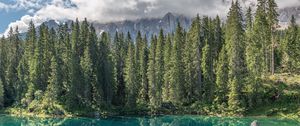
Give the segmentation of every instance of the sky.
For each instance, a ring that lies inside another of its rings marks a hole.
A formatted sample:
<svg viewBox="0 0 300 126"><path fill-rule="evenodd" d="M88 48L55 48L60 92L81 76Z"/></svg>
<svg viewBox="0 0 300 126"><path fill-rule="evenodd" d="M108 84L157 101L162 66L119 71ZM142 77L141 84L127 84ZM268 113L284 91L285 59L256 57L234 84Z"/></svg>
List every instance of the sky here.
<svg viewBox="0 0 300 126"><path fill-rule="evenodd" d="M108 22L126 20L131 20L148 17L160 17L169 12L186 15L191 17L196 15L196 14L212 16L218 15L225 16L228 11L231 1L232 0L0 0L0 35L7 35L9 27L14 27L18 26L20 32L26 32L29 22L33 21L36 25L40 25L41 23L50 19L59 20L73 20L77 18L80 20L86 18L90 21L103 23ZM300 0L276 0L280 8L296 6L300 6ZM251 2L255 2L257 0L239 0L244 1L242 6L248 6Z"/></svg>

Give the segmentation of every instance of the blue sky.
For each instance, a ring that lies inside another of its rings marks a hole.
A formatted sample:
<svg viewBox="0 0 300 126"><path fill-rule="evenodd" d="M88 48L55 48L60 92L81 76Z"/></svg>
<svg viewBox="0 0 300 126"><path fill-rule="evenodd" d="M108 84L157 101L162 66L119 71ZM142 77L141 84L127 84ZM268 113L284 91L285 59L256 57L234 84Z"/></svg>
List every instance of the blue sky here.
<svg viewBox="0 0 300 126"><path fill-rule="evenodd" d="M13 10L9 11L1 10L0 13L1 20L0 21L0 33L3 33L6 29L7 27L10 23L19 19L28 12L24 11L25 10Z"/></svg>
<svg viewBox="0 0 300 126"><path fill-rule="evenodd" d="M4 32L4 31L7 27L9 23L10 25L10 22L20 19L22 16L26 14L26 11L22 10L8 10L0 9L0 33ZM7 4L12 4L15 2L12 0L0 0L0 2Z"/></svg>

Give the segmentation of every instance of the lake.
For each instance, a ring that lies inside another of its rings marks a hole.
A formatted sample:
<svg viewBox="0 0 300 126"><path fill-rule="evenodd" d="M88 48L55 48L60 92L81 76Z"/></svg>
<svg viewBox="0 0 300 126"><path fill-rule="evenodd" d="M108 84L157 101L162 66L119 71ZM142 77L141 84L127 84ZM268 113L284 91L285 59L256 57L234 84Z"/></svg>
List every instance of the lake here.
<svg viewBox="0 0 300 126"><path fill-rule="evenodd" d="M58 125L65 126L124 126L166 126L250 126L251 122L255 120L259 122L260 126L299 126L300 124L299 122L292 120L283 119L269 118L222 118L216 117L194 116L167 116L145 117L114 117L102 119L82 118L45 118L23 117L17 117L6 115L0 115L0 126L40 126L47 125L54 126Z"/></svg>

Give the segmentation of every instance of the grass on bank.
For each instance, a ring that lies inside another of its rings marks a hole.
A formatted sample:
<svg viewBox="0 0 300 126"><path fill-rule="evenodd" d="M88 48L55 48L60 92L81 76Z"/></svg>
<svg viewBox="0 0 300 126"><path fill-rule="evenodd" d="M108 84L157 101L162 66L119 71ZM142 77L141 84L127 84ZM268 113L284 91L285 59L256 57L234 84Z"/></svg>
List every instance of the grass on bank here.
<svg viewBox="0 0 300 126"><path fill-rule="evenodd" d="M263 116L267 117L270 116L275 117L279 117L295 119L300 121L300 75L296 75L285 73L283 74L278 74L270 76L265 78L263 84L264 88L271 90L275 90L279 95L277 99L275 101L267 103L263 105L256 107L248 112L247 116Z"/></svg>
<svg viewBox="0 0 300 126"><path fill-rule="evenodd" d="M278 98L273 101L269 99L261 105L247 111L246 116L251 116L274 117L280 117L296 119L300 121L300 75L284 74L278 74L266 77L263 81L263 87L265 90L265 98L271 97L274 92L280 94ZM69 117L76 116L97 117L101 117L119 115L149 115L153 114L150 110L146 105L142 106L137 106L136 108L128 107L123 108L121 107L113 107L105 110L85 109L73 111L72 113L67 111L64 107L60 105L55 103L49 104L49 101L33 101L26 109L17 107L6 108L6 109L0 111L2 113L11 114L13 115L47 117ZM182 114L205 115L224 116L223 114L219 115L214 112L213 108L209 105L202 104L198 103L195 103L189 106L177 107L170 105L168 109L160 109L155 112L155 114Z"/></svg>

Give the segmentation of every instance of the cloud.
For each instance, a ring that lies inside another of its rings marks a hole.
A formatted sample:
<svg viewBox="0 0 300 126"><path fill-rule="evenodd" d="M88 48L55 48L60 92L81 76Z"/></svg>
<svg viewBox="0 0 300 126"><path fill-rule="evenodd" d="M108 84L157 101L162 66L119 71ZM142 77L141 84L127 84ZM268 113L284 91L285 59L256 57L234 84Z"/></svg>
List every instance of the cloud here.
<svg viewBox="0 0 300 126"><path fill-rule="evenodd" d="M293 7L295 7L300 6L300 0L276 0L276 1L278 4L280 8Z"/></svg>
<svg viewBox="0 0 300 126"><path fill-rule="evenodd" d="M43 7L52 0L13 0L13 2L11 3L6 3L0 2L0 10L4 10L8 11L13 10L24 10L35 9L39 9Z"/></svg>
<svg viewBox="0 0 300 126"><path fill-rule="evenodd" d="M147 17L160 17L169 12L181 14L188 16L195 16L196 14L213 16L218 15L225 16L229 9L230 3L231 5L231 0L17 0L16 6L23 8L26 8L31 16L27 15L24 16L19 20L10 24L9 27L14 27L19 26L20 31L26 30L28 26L28 20L32 20L38 23L51 19L58 20L66 20L68 19L73 20L77 18L82 19L86 18L90 21L103 23L107 22L125 20L130 20ZM300 5L300 0L277 0L280 8L293 6ZM244 7L255 4L257 0L240 0L241 5ZM0 8L7 8L6 5L0 2Z"/></svg>

